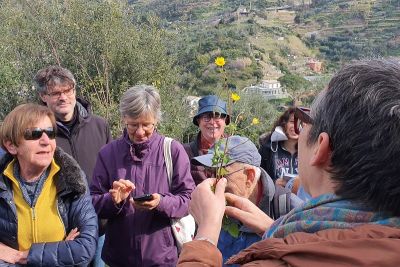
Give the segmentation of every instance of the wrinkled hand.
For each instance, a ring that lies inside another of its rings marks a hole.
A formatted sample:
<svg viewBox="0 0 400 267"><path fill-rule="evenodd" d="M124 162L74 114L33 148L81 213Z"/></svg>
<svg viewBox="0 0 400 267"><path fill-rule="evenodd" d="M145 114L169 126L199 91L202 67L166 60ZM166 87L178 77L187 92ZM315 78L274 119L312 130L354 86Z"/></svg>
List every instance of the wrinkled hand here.
<svg viewBox="0 0 400 267"><path fill-rule="evenodd" d="M118 204L126 199L127 199L131 192L135 189L135 185L129 180L119 179L118 181L114 181L113 184L113 188L109 190L110 193L112 197L113 203Z"/></svg>
<svg viewBox="0 0 400 267"><path fill-rule="evenodd" d="M253 203L249 199L245 198L229 193L225 193L225 195L228 205L225 210L225 214L230 217L232 217L240 221L247 227L252 230L259 235L263 235L267 229L271 226L274 221Z"/></svg>
<svg viewBox="0 0 400 267"><path fill-rule="evenodd" d="M190 213L194 218L198 225L197 237L205 237L211 239L216 244L217 244L220 231L225 210L225 198L224 194L227 181L225 178L220 179L216 186L215 193L210 189L215 183L215 178L210 178L205 180L200 184L196 188L192 193L190 205L189 209Z"/></svg>
<svg viewBox="0 0 400 267"><path fill-rule="evenodd" d="M130 198L131 205L132 204L135 208L136 209L140 209L151 210L155 208L159 205L161 199L161 195L157 193L153 193L155 194L152 194L153 198L152 200L146 201L134 201L133 198Z"/></svg>
<svg viewBox="0 0 400 267"><path fill-rule="evenodd" d="M74 230L73 228L67 236L66 235L65 241L70 241L74 240L78 235L79 237L80 231L79 233L78 228L74 228Z"/></svg>
<svg viewBox="0 0 400 267"><path fill-rule="evenodd" d="M0 260L2 260L8 263L15 264L27 264L27 259L29 251L19 251L7 246L2 243L0 243Z"/></svg>

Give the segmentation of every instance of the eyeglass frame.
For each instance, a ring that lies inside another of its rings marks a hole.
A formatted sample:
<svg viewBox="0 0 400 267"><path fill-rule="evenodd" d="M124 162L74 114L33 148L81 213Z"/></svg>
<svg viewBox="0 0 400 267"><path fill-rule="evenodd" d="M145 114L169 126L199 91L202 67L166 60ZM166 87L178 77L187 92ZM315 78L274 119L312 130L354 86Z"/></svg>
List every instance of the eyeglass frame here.
<svg viewBox="0 0 400 267"><path fill-rule="evenodd" d="M210 119L217 120L225 120L227 118L227 114L216 112L206 112L200 115L199 114L199 119L203 119L205 122L209 122L212 120Z"/></svg>
<svg viewBox="0 0 400 267"><path fill-rule="evenodd" d="M239 169L228 173L223 175L223 177L227 178L226 179L230 176L235 173L237 173L243 170L245 170L245 167L243 167L239 168ZM215 167L207 167L206 170L214 173L214 176L217 170L217 168Z"/></svg>
<svg viewBox="0 0 400 267"><path fill-rule="evenodd" d="M25 140L39 140L43 135L45 132L49 139L55 139L56 137L56 128L52 127L48 127L43 129L38 127L32 127L34 128L29 128L24 131L24 135L23 136ZM40 135L37 133L40 132Z"/></svg>
<svg viewBox="0 0 400 267"><path fill-rule="evenodd" d="M310 115L310 108L302 107L296 107L294 113L294 129L296 134L300 134L302 127L301 123L312 124L313 124L314 120L313 119Z"/></svg>
<svg viewBox="0 0 400 267"><path fill-rule="evenodd" d="M125 123L125 125L126 129L132 131L132 132L136 132L139 128L141 126L143 130L143 131L148 132L152 131L155 127L155 123L151 123L147 126L146 126L141 123ZM137 124L137 126L134 126L134 124ZM135 128L130 128L130 127L134 127ZM147 128L147 127L151 127L152 128Z"/></svg>
<svg viewBox="0 0 400 267"><path fill-rule="evenodd" d="M49 92L51 93L47 92L45 93L46 95L53 99L58 99L60 98L62 94L64 94L68 97L72 96L75 91L75 87L69 87L71 88L62 91L56 92Z"/></svg>

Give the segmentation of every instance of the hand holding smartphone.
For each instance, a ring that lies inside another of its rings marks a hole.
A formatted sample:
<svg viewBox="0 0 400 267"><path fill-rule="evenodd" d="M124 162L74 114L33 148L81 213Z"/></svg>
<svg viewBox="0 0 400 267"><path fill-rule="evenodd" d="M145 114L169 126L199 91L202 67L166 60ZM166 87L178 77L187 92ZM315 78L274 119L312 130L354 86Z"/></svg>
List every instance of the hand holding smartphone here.
<svg viewBox="0 0 400 267"><path fill-rule="evenodd" d="M153 195L151 194L144 194L144 195L133 197L133 200L137 202L141 202L153 200Z"/></svg>

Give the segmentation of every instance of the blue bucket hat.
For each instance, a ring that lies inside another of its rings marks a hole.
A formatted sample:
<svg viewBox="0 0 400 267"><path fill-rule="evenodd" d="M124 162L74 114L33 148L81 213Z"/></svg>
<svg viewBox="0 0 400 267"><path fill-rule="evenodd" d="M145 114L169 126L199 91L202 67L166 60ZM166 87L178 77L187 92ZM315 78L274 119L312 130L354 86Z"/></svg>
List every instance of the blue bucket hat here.
<svg viewBox="0 0 400 267"><path fill-rule="evenodd" d="M258 167L260 167L261 163L261 156L259 153L257 148L252 141L245 137L237 136L228 136L227 151L230 161L222 165L225 166L229 165L235 162L239 162L247 164ZM214 151L214 147L209 150L207 154L199 156L192 158L191 162L196 165L200 164L209 167L217 167L212 165L212 160ZM226 142L226 137L220 143L219 151L224 151L225 146Z"/></svg>
<svg viewBox="0 0 400 267"><path fill-rule="evenodd" d="M198 122L197 120L200 115L204 113L211 112L219 113L227 115L226 120L226 124L227 126L230 122L230 116L228 115L227 108L227 104L216 96L214 95L208 95L201 98L198 103L198 110L197 114L193 117L193 123L197 126L198 126Z"/></svg>

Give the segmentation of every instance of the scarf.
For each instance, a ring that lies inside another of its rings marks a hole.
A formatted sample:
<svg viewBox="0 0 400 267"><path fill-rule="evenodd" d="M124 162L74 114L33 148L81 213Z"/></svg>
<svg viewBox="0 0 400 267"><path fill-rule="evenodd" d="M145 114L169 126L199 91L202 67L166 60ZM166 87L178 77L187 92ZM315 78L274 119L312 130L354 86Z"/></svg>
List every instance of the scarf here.
<svg viewBox="0 0 400 267"><path fill-rule="evenodd" d="M292 233L301 232L314 233L321 230L334 228L335 229L347 229L359 225L371 223L372 224L377 224L400 228L400 217L391 217L386 214L371 211L369 208L349 200L343 199L336 195L332 194L325 194L307 201L302 205L292 210L285 216L278 218L266 233L263 238L282 238Z"/></svg>

